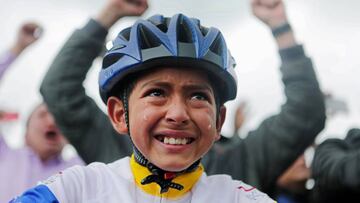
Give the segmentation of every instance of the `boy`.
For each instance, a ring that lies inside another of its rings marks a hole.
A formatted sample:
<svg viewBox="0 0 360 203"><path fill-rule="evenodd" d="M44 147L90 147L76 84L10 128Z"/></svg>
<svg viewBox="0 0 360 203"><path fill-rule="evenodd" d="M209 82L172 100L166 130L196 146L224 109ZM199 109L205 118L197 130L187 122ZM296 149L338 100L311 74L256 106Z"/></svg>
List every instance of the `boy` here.
<svg viewBox="0 0 360 203"><path fill-rule="evenodd" d="M127 157L109 164L95 163L85 167L73 167L49 179L37 187L28 191L21 197L17 198L13 202L39 201L44 202L236 202L274 202L268 196L241 182L232 180L229 176L224 175L206 176L199 160L204 156L216 140L220 138L220 133L225 117L226 110L224 103L235 98L237 89L236 78L233 68L235 64L227 48L222 34L215 28L208 28L201 26L200 21L179 14L169 18L154 16L146 20L139 20L131 27L123 30L113 42L113 46L105 56L99 80L101 98L107 104L109 117L114 128L119 134L129 134L133 144L134 152L131 158Z"/></svg>

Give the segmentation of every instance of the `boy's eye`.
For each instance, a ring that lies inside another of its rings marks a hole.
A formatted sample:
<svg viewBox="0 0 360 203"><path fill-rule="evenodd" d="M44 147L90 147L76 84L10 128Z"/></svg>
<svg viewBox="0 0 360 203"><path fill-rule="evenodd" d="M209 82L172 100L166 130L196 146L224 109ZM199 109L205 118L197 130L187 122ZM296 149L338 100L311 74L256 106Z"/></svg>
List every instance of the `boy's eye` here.
<svg viewBox="0 0 360 203"><path fill-rule="evenodd" d="M159 97L164 96L164 91L160 89L151 89L153 90L149 90L147 93L148 96L155 97Z"/></svg>
<svg viewBox="0 0 360 203"><path fill-rule="evenodd" d="M200 100L205 101L203 100L208 100L208 96L204 93L201 93L200 92L192 94L191 99Z"/></svg>

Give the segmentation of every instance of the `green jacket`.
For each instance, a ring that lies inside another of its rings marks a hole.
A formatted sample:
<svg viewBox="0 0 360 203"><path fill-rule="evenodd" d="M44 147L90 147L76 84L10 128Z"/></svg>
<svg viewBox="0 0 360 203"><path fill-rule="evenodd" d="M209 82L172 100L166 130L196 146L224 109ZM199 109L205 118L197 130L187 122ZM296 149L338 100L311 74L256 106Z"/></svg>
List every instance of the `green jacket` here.
<svg viewBox="0 0 360 203"><path fill-rule="evenodd" d="M211 150L203 159L203 163L208 174L225 173L232 175L236 179L240 179L266 192L270 193L276 182L277 177L311 144L318 133L323 129L325 118L324 101L310 59L305 56L301 45L280 52L283 64L281 68L287 101L282 107L280 113L265 120L256 130L251 132L247 138L236 143L230 148L217 144ZM82 84L94 60L102 50L107 32L93 19L84 28L75 31L56 57L41 85L41 93L50 110L54 115L61 130L75 147L82 158L88 163L96 161L109 162L131 154L132 146L127 136L116 133L107 117L86 93Z"/></svg>

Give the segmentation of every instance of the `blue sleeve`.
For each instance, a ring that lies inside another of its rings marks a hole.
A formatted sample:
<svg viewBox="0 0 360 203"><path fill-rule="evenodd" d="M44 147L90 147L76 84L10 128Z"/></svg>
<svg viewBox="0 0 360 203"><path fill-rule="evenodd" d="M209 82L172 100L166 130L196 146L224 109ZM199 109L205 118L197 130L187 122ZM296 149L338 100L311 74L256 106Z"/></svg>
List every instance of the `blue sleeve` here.
<svg viewBox="0 0 360 203"><path fill-rule="evenodd" d="M54 195L49 189L47 186L43 185L40 185L28 190L20 196L10 201L9 203L59 203L59 202Z"/></svg>

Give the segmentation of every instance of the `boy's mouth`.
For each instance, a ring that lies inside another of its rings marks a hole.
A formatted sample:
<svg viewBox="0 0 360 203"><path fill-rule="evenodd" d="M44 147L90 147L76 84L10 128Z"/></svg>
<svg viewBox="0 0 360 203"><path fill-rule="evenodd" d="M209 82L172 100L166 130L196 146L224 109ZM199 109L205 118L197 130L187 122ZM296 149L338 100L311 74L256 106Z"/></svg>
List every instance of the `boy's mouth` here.
<svg viewBox="0 0 360 203"><path fill-rule="evenodd" d="M193 138L179 138L169 137L161 135L154 137L161 142L165 144L174 145L184 145L192 143L195 139Z"/></svg>

